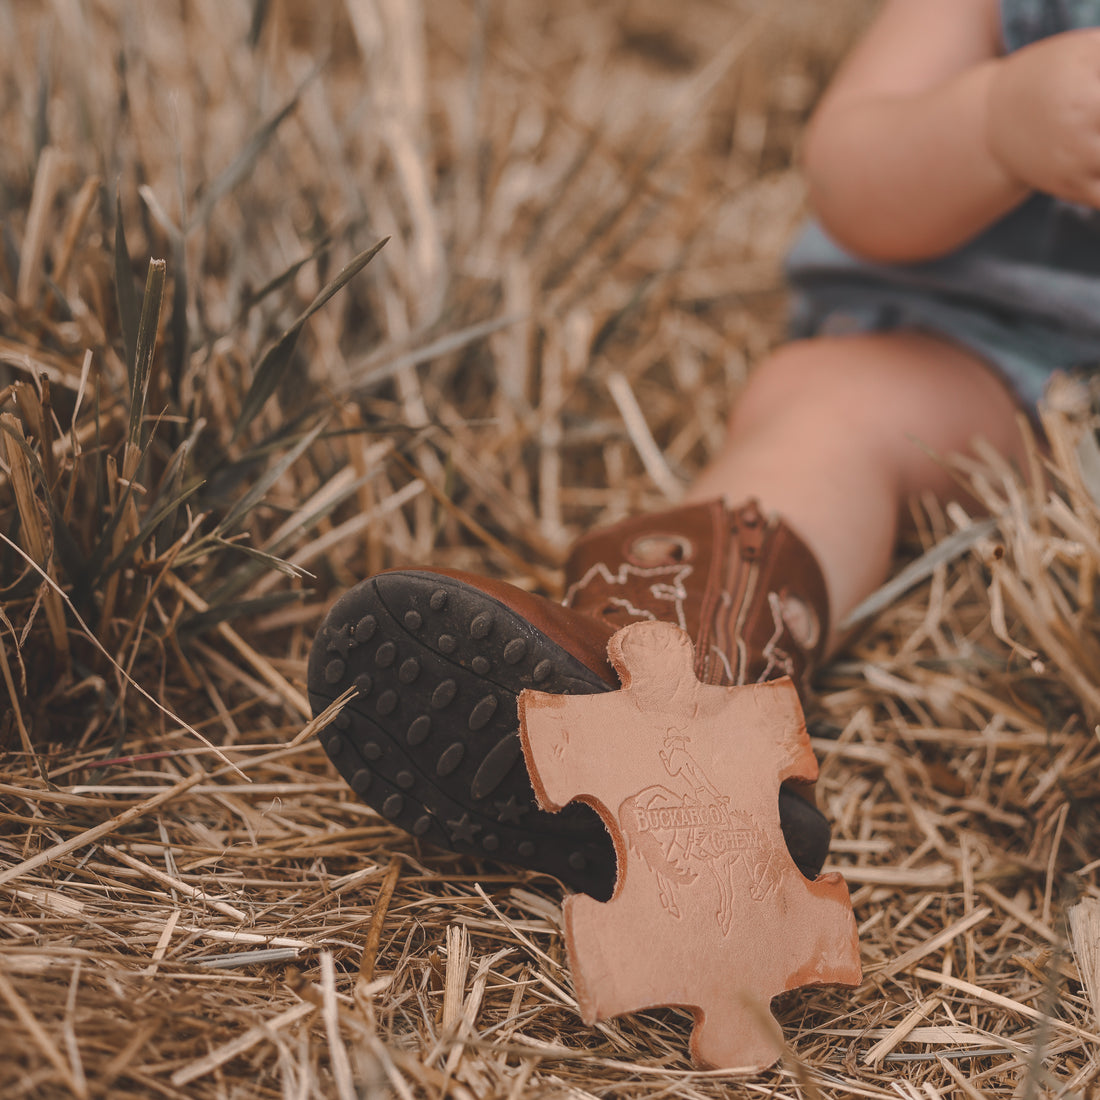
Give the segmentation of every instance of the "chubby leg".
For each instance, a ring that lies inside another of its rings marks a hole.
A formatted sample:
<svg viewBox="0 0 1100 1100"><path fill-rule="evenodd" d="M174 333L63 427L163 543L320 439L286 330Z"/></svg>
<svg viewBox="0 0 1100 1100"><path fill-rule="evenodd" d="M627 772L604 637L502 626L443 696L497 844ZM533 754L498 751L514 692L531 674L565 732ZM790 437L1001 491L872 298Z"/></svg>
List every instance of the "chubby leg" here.
<svg viewBox="0 0 1100 1100"><path fill-rule="evenodd" d="M1019 407L1007 387L984 362L962 348L926 334L908 331L810 339L785 345L757 368L733 411L724 448L691 489L689 500L758 498L766 510L780 513L815 551L824 573L835 624L888 576L903 503L913 494L930 490L948 499L960 490L928 450L940 455L966 450L974 439L982 436L1010 458L1023 459L1023 443L1017 421Z"/></svg>

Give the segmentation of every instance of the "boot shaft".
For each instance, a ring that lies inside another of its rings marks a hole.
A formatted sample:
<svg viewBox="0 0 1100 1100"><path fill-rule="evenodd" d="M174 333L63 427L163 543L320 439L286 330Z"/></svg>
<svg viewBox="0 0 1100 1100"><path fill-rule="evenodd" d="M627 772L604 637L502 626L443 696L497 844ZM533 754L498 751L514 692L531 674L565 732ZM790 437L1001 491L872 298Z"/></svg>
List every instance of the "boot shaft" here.
<svg viewBox="0 0 1100 1100"><path fill-rule="evenodd" d="M746 684L789 675L800 687L821 659L828 636L828 603L824 577L812 551L783 520L763 514L755 500L734 509L717 500L632 519L593 532L576 543L566 566L566 606L618 628L640 620L651 619L674 622L689 634L696 646L696 675L705 683Z"/></svg>

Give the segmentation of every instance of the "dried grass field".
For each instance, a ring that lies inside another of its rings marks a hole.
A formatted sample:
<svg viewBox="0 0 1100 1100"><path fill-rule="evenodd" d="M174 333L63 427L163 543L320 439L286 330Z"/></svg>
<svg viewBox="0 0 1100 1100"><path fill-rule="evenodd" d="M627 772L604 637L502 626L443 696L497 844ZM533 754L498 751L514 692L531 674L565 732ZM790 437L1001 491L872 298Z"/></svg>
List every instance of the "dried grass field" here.
<svg viewBox="0 0 1100 1100"><path fill-rule="evenodd" d="M804 211L796 148L810 107L871 6L863 0L607 0L330 0L0 0L0 1097L14 1098L599 1097L1087 1097L1100 1091L1100 856L1098 852L1100 476L1097 393L1079 379L1052 391L1029 468L1015 471L987 450L945 458L985 508L914 502L915 536L849 649L820 676L806 716L823 769L817 797L834 825L831 859L852 888L865 975L860 987L790 993L774 1005L788 1049L775 1069L749 1079L693 1069L686 1054L691 1017L671 1008L586 1027L573 1001L555 881L425 848L355 800L317 745L303 691L309 640L333 594L368 572L409 561L478 570L554 595L569 539L591 526L672 501L720 442L724 417L751 365L783 337L782 253Z"/></svg>

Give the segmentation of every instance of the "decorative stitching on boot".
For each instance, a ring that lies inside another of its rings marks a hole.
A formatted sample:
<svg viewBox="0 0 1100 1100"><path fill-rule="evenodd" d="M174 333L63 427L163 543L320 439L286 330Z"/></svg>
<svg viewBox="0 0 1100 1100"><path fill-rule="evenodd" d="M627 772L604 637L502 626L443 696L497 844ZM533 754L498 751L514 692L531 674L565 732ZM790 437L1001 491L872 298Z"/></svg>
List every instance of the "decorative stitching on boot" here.
<svg viewBox="0 0 1100 1100"><path fill-rule="evenodd" d="M576 597L598 579L610 588L626 587L632 578L645 581L657 578L667 578L666 583L655 583L648 589L653 598L664 603L670 603L675 613L675 620L665 618L652 611L638 608L628 600L609 594L606 601L622 608L638 619L673 621L683 629L688 630L684 606L688 596L686 583L694 571L693 566L685 564L647 568L638 567L625 562L614 571L604 562L597 562L577 581L570 585L562 602L567 607L572 606Z"/></svg>
<svg viewBox="0 0 1100 1100"><path fill-rule="evenodd" d="M728 656L720 647L715 644L711 644L710 649L710 653L717 656L723 667L725 672L726 682L730 684L736 683L734 673Z"/></svg>
<svg viewBox="0 0 1100 1100"><path fill-rule="evenodd" d="M767 593L767 602L773 618L774 632L763 647L763 653L767 660L766 667L758 679L760 683L776 677L776 670L787 676L794 677L794 670L792 656L778 644L788 629L784 620L781 597L774 590Z"/></svg>

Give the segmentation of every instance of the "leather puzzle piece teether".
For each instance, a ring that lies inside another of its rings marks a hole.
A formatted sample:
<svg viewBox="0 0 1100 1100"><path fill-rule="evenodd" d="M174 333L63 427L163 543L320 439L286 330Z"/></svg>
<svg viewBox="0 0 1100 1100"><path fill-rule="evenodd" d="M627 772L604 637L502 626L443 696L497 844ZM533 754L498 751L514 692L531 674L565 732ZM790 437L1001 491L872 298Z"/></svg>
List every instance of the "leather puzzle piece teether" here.
<svg viewBox="0 0 1100 1100"><path fill-rule="evenodd" d="M628 625L611 638L608 652L624 686L615 693L565 697L527 691L520 698L521 738L539 804L553 811L578 798L598 809L612 835L620 866L612 900L601 904L583 893L567 897L563 905L566 941L580 1010L587 1023L657 1006L682 1006L695 1015L690 1051L697 1064L749 1073L768 1067L781 1055L769 1001L784 991L811 984L858 984L861 978L857 932L847 887L836 872L807 881L790 858L779 827L778 790L784 780L814 781L818 772L797 693L789 678L738 687L705 685L694 677L692 641L678 627L661 621Z"/></svg>

